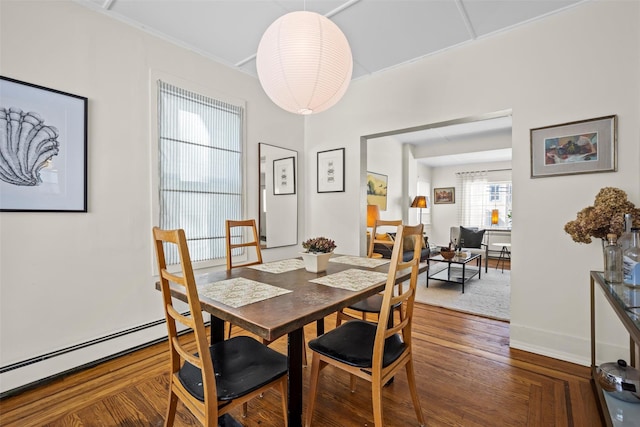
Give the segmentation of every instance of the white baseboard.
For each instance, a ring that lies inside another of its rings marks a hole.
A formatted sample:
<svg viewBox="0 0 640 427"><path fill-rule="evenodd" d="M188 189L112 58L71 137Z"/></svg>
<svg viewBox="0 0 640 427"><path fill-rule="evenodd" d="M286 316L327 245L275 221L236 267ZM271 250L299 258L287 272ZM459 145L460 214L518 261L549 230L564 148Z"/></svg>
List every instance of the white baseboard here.
<svg viewBox="0 0 640 427"><path fill-rule="evenodd" d="M591 366L590 342L590 338L584 338L556 333L556 332L527 327L511 322L510 327L510 347L521 350L538 354L556 359L565 361L583 366ZM607 361L616 360L629 354L629 349L613 343L598 340L596 353L598 357L597 364Z"/></svg>
<svg viewBox="0 0 640 427"><path fill-rule="evenodd" d="M73 350L57 352L49 356L42 356L41 360L37 357L29 360L27 364L7 371L0 374L0 393L6 393L18 388L32 384L91 363L157 340L167 337L166 325L162 323L93 344L73 346L78 348Z"/></svg>

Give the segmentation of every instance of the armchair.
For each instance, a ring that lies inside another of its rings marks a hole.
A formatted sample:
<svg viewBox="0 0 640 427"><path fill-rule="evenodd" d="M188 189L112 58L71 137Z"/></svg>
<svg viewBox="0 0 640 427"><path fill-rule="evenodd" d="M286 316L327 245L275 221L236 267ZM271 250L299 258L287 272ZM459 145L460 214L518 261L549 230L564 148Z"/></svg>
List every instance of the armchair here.
<svg viewBox="0 0 640 427"><path fill-rule="evenodd" d="M450 242L454 242L459 246L461 246L461 250L474 254L478 254L484 256L485 274L488 270L488 245L486 240L487 236L484 230L480 230L476 227L468 227L456 226L454 227L450 227Z"/></svg>

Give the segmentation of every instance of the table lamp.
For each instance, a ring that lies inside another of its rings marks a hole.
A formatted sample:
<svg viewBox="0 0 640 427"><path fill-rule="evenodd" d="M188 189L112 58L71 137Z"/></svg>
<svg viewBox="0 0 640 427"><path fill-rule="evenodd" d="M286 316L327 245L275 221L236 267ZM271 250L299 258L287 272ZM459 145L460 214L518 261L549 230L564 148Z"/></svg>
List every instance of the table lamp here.
<svg viewBox="0 0 640 427"><path fill-rule="evenodd" d="M367 227L374 227L377 220L380 219L379 206L377 205L367 205Z"/></svg>
<svg viewBox="0 0 640 427"><path fill-rule="evenodd" d="M499 210L497 209L493 209L491 212L491 225L497 225L499 222Z"/></svg>

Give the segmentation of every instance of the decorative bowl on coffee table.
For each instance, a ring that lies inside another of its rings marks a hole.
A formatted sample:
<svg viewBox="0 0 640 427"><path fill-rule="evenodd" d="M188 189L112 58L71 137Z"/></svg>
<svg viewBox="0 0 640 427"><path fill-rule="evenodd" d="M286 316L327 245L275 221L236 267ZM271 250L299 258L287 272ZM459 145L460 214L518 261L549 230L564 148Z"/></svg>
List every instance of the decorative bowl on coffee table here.
<svg viewBox="0 0 640 427"><path fill-rule="evenodd" d="M440 253L443 258L447 260L451 260L455 255L455 251L452 250L452 251L441 250Z"/></svg>

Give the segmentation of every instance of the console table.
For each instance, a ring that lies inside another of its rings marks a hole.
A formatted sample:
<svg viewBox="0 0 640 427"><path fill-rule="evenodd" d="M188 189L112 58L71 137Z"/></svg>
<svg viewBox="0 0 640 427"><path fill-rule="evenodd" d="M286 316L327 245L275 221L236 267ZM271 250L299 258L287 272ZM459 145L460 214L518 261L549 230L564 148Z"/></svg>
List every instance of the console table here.
<svg viewBox="0 0 640 427"><path fill-rule="evenodd" d="M631 288L621 284L614 285L604 282L603 272L591 271L590 276L591 350L591 366L592 382L600 407L602 419L606 426L611 427L618 425L639 425L637 424L627 424L626 421L634 422L640 420L640 405L619 400L604 392L596 379L597 371L595 330L596 326L595 307L595 295L596 283L603 293L608 303L613 309L615 313L630 335L630 350L629 365L637 367L636 358L636 347L640 342L640 293L640 289Z"/></svg>

